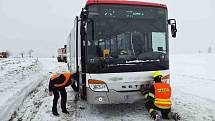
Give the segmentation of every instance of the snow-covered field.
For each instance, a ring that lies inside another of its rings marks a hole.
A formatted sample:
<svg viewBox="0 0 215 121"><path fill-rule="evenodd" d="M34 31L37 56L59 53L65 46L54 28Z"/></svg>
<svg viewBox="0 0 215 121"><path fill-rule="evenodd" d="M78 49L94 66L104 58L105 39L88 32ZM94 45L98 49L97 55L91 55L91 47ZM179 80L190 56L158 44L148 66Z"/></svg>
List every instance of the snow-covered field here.
<svg viewBox="0 0 215 121"><path fill-rule="evenodd" d="M144 107L144 103L132 104L108 105L89 105L85 102L79 100L76 105L74 102L74 96L71 87L67 88L68 92L68 98L67 107L70 113L70 115L62 114L59 106L58 111L61 115L58 117L53 116L51 112L52 102L53 97L47 96L48 80L50 76L49 72L54 72L62 70L66 70L66 63L57 63L56 59L17 59L10 58L5 60L0 60L0 121L22 121L77 121L144 121L150 121L148 113ZM215 95L213 94L215 91L215 78L213 62L215 62L215 55L195 54L197 55L175 55L171 56L171 83L173 90L173 111L179 112L182 116L182 121L215 121Z"/></svg>
<svg viewBox="0 0 215 121"><path fill-rule="evenodd" d="M214 95L215 89L215 78L214 69L215 55L213 54L204 55L200 54L195 54L197 55L182 55L172 56L171 59L171 77L173 89L173 94L174 108L176 111L181 113L186 121L215 121L215 93Z"/></svg>

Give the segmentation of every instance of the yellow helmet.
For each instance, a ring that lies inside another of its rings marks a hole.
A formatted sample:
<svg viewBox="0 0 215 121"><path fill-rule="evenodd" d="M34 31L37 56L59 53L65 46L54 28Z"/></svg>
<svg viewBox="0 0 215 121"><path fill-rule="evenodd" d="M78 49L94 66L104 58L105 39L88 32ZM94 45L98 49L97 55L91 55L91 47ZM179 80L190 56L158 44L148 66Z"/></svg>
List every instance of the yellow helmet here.
<svg viewBox="0 0 215 121"><path fill-rule="evenodd" d="M156 72L152 73L152 77L154 78L158 76L162 76L161 72L159 71L154 71Z"/></svg>

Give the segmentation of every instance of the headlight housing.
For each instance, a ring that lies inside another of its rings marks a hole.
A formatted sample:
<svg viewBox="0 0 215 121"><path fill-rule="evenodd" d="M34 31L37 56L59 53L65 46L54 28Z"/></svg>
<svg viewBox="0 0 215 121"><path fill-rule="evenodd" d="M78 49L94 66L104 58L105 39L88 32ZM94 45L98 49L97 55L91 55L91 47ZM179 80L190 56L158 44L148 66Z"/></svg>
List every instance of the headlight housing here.
<svg viewBox="0 0 215 121"><path fill-rule="evenodd" d="M105 92L103 91L107 92L108 90L107 86L105 82L101 80L89 79L88 82L90 89L94 90L92 91L103 92L101 91Z"/></svg>

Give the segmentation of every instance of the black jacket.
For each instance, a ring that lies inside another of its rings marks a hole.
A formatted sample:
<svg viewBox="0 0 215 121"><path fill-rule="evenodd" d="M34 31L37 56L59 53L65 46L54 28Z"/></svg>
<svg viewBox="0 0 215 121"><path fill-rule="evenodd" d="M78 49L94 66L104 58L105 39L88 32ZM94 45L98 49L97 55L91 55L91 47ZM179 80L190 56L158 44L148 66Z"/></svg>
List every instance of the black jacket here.
<svg viewBox="0 0 215 121"><path fill-rule="evenodd" d="M62 84L66 79L66 78L62 73L60 76L52 80L50 78L49 85L49 90L50 92L53 91L53 88L64 88L72 84L71 78L70 76L69 80L65 86L61 87L56 87L53 85L58 84Z"/></svg>

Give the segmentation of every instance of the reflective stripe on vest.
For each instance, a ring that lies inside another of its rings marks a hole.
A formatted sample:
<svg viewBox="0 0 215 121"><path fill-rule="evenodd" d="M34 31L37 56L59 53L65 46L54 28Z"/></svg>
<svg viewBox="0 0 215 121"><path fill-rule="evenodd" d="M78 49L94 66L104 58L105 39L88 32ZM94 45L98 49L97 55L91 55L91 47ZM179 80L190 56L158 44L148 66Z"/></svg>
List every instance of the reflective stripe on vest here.
<svg viewBox="0 0 215 121"><path fill-rule="evenodd" d="M153 98L155 98L154 94L150 92L148 95Z"/></svg>
<svg viewBox="0 0 215 121"><path fill-rule="evenodd" d="M155 94L155 98L154 102L155 106L156 106L162 109L167 109L171 108L171 98L170 100L171 94L171 88L169 84L165 83L156 83L154 84Z"/></svg>
<svg viewBox="0 0 215 121"><path fill-rule="evenodd" d="M64 75L65 79L63 83L59 84L56 84L53 86L58 87L63 87L64 86L69 82L71 74L68 72L63 72L65 73L60 73Z"/></svg>
<svg viewBox="0 0 215 121"><path fill-rule="evenodd" d="M149 95L151 97L154 98L154 94L150 92L144 95L145 100L146 99L147 99Z"/></svg>

